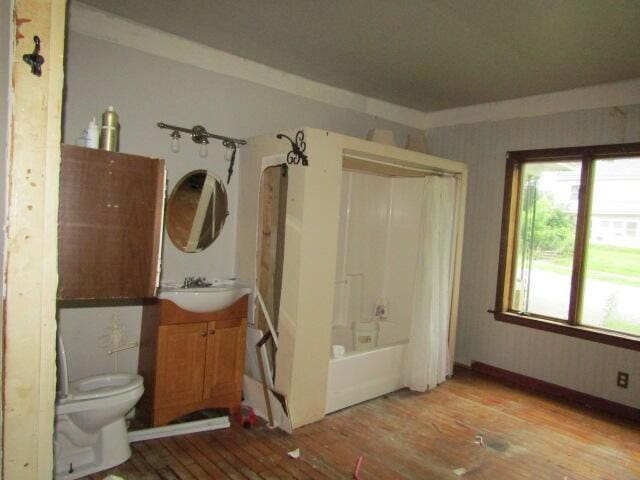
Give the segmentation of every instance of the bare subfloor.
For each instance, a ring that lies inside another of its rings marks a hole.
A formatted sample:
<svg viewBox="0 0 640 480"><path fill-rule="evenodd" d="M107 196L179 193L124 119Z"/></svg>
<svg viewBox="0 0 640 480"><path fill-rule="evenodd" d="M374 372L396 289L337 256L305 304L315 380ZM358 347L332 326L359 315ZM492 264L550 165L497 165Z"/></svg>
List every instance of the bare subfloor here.
<svg viewBox="0 0 640 480"><path fill-rule="evenodd" d="M229 429L133 444L133 457L123 465L90 477L99 480L111 473L128 479L351 479L359 455L363 456L360 479L540 479L574 480L579 479L640 479L640 424L617 419L569 404L508 387L466 370L457 370L454 379L427 394L417 394L404 390L332 414L320 422L300 429L293 436L266 428L263 423L247 431L235 424ZM286 452L300 448L301 456L298 460L288 457Z"/></svg>

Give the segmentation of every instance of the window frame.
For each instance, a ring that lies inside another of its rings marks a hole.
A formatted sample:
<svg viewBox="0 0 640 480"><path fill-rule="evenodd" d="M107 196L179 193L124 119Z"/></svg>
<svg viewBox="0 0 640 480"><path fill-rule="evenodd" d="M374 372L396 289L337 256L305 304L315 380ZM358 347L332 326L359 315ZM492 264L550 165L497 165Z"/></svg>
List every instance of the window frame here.
<svg viewBox="0 0 640 480"><path fill-rule="evenodd" d="M640 352L640 336L577 324L577 321L585 275L585 249L588 243L591 191L593 187L593 165L595 161L605 158L640 157L640 142L609 145L512 151L507 152L498 274L496 293L495 309L490 311L496 320L635 350ZM519 313L509 308L513 281L513 265L517 252L517 230L520 201L520 178L521 166L526 163L555 162L560 161L581 161L582 165L577 214L568 320L564 321L540 315Z"/></svg>

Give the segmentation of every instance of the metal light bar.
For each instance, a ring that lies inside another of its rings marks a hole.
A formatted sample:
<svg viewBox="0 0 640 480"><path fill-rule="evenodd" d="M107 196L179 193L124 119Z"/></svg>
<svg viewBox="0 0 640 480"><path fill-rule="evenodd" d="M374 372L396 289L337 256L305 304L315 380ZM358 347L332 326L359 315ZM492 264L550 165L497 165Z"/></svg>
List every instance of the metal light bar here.
<svg viewBox="0 0 640 480"><path fill-rule="evenodd" d="M158 122L157 125L159 128L172 130L190 134L192 139L196 143L208 143L207 138L213 138L222 141L225 147L231 147L234 145L245 145L247 141L219 135L208 132L205 127L198 125L195 126L190 129L182 127L166 124L162 122Z"/></svg>

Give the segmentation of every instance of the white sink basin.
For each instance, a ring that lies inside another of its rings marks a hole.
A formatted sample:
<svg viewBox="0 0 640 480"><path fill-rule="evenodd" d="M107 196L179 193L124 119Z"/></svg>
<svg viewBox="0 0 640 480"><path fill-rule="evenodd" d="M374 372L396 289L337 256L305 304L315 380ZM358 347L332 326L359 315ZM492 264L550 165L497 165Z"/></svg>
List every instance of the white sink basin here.
<svg viewBox="0 0 640 480"><path fill-rule="evenodd" d="M184 310L197 313L210 312L226 308L231 305L242 296L251 293L251 288L237 284L222 283L220 284L215 284L209 287L183 288L177 285L165 285L160 287L158 297L160 299L171 301Z"/></svg>

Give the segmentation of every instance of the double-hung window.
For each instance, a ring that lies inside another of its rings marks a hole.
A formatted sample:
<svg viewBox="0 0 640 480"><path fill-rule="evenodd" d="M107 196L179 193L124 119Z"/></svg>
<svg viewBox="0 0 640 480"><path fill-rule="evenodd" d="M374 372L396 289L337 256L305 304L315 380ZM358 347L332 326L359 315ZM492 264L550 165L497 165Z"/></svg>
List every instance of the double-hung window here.
<svg viewBox="0 0 640 480"><path fill-rule="evenodd" d="M640 143L630 144L509 152L507 160L499 272L495 313L496 319L640 350L640 237L637 226L640 221Z"/></svg>

